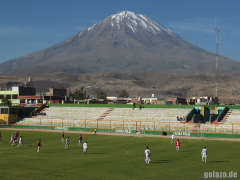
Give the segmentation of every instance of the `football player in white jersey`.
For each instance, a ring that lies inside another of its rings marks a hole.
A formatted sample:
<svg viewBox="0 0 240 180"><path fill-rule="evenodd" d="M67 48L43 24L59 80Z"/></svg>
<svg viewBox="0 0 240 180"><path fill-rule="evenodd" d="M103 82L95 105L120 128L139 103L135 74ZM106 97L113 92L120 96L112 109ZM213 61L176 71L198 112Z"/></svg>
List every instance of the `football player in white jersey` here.
<svg viewBox="0 0 240 180"><path fill-rule="evenodd" d="M19 140L19 146L18 144L17 148L21 146L22 146L23 142L22 139L22 135Z"/></svg>
<svg viewBox="0 0 240 180"><path fill-rule="evenodd" d="M69 135L66 140L66 144L65 149L69 148Z"/></svg>
<svg viewBox="0 0 240 180"><path fill-rule="evenodd" d="M11 139L9 143L12 143L13 142L14 134L11 136Z"/></svg>
<svg viewBox="0 0 240 180"><path fill-rule="evenodd" d="M146 157L145 160L145 161L148 165L150 161L150 151L148 146L147 145L145 152L144 153Z"/></svg>
<svg viewBox="0 0 240 180"><path fill-rule="evenodd" d="M175 142L174 139L174 133L172 133L171 138L172 138L171 143L171 144Z"/></svg>
<svg viewBox="0 0 240 180"><path fill-rule="evenodd" d="M207 150L205 146L202 150L201 154L202 156L202 162L204 162L204 157L205 159L205 164L206 162L207 154Z"/></svg>
<svg viewBox="0 0 240 180"><path fill-rule="evenodd" d="M83 153L86 154L87 154L87 140L83 145Z"/></svg>

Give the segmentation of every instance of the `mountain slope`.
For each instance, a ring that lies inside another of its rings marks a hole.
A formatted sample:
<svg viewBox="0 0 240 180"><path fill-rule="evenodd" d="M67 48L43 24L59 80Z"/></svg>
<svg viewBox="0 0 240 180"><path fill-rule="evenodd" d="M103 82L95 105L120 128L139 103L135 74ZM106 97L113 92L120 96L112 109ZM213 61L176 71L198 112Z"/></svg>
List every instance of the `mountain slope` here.
<svg viewBox="0 0 240 180"><path fill-rule="evenodd" d="M144 15L126 11L124 11L108 17L96 24L64 41L43 50L32 53L25 56L10 60L0 64L0 74L39 74L59 72L76 73L86 73L121 72L127 73L134 72L149 72L168 73L189 74L197 72L202 73L211 73L215 72L215 55L204 50L188 42L171 30L159 24L152 19ZM223 57L219 57L219 73L231 72L240 69L240 63Z"/></svg>

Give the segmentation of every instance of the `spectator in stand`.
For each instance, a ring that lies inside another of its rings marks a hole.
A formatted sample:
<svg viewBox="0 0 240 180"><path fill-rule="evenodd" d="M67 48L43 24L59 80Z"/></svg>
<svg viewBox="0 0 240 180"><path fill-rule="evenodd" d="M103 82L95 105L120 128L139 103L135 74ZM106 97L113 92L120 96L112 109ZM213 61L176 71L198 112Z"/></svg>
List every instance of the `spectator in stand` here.
<svg viewBox="0 0 240 180"><path fill-rule="evenodd" d="M179 117L177 115L177 121L179 121Z"/></svg>

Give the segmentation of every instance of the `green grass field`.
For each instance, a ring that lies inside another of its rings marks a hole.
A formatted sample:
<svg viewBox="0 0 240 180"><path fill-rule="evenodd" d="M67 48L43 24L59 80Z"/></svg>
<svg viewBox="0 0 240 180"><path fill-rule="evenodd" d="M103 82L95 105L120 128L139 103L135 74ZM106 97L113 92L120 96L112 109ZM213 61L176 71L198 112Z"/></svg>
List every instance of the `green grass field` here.
<svg viewBox="0 0 240 180"><path fill-rule="evenodd" d="M2 134L2 140L0 146L0 179L80 179L142 179L193 180L204 179L204 172L218 171L219 172L228 172L233 171L239 173L239 161L240 157L239 148L239 142L206 140L180 139L181 146L179 153L175 149L175 145L171 143L171 138L138 137L134 136L110 136L104 135L82 134L84 141L88 141L88 155L83 154L82 147L78 147L78 140L79 134L74 134L65 132L65 137L70 136L70 144L69 149L65 149L65 143L61 143L61 132L40 132L20 131L20 136L23 136L23 147L18 148L9 144L11 134L15 131L9 130L1 130ZM151 153L151 160L150 164L146 164L144 160L145 159L144 152L146 146L149 146ZM201 162L201 150L205 145L208 150L207 164ZM40 153L37 153L37 142L40 137L42 141Z"/></svg>

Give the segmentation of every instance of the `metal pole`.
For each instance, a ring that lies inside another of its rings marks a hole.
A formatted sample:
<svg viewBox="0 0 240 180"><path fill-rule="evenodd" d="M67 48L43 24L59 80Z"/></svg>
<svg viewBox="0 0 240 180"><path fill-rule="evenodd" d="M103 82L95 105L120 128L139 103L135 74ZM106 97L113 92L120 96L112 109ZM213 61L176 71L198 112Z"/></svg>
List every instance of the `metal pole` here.
<svg viewBox="0 0 240 180"><path fill-rule="evenodd" d="M218 39L218 35L219 31L216 26L217 25L215 24L216 38L216 98L218 95L218 44L219 46ZM214 22L216 23L216 21Z"/></svg>

